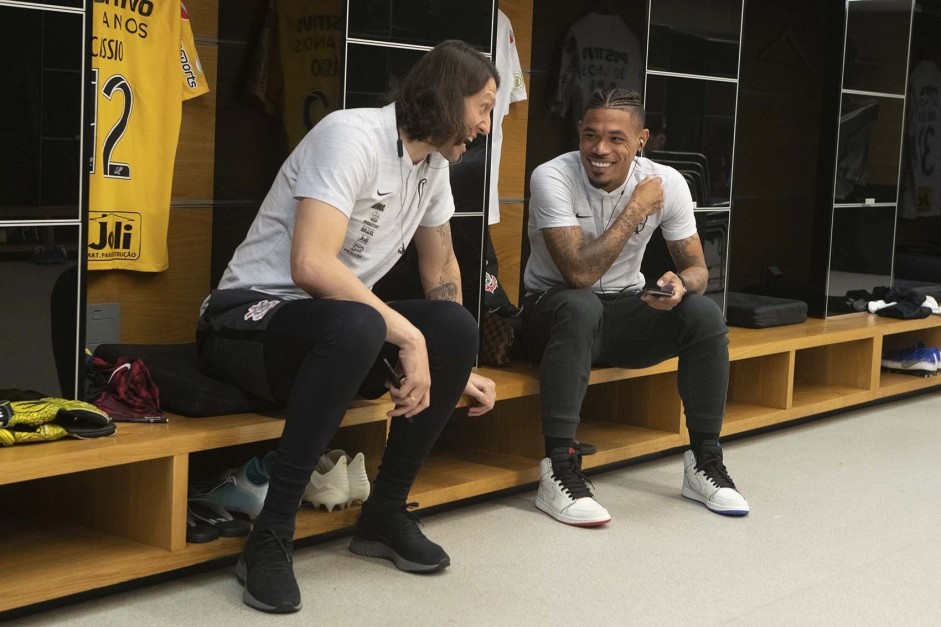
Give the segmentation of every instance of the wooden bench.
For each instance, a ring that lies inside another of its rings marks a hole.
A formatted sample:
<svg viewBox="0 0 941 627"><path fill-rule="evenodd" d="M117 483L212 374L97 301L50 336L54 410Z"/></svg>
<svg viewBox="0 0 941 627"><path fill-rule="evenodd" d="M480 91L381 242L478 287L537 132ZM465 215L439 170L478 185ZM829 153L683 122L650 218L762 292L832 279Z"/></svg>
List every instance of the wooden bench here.
<svg viewBox="0 0 941 627"><path fill-rule="evenodd" d="M243 539L224 538L205 544L185 543L186 494L189 478L243 463L249 457L274 447L283 425L281 419L255 414L194 418L171 415L168 424L120 424L115 437L83 441L64 441L0 449L0 533L8 540L0 554L0 572L8 574L0 600L1 611L238 554ZM860 314L764 330L734 329L730 332L731 379L723 434L734 434L940 385L941 377L924 378L880 372L882 348L893 349L920 341L941 346L941 317L903 321ZM543 448L539 415L537 374L523 366L479 369L497 382L498 405L490 414L473 419L459 408L419 476L410 497L426 508L536 482ZM578 438L598 446L598 453L583 460L588 469L682 447L687 440L676 384L676 358L644 370L593 369ZM365 452L370 474L374 478L387 433L389 400L359 401L348 412L331 447ZM310 537L352 526L358 507L329 513L302 508L298 515L297 537Z"/></svg>

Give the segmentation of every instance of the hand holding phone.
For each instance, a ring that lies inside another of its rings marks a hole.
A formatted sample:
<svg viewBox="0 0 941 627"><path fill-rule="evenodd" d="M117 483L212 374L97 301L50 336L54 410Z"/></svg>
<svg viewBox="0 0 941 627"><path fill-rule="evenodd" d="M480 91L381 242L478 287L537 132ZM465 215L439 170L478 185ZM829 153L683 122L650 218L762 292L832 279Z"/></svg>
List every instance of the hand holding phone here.
<svg viewBox="0 0 941 627"><path fill-rule="evenodd" d="M673 285L668 283L662 287L654 285L644 289L641 294L642 296L665 297L670 297L674 296Z"/></svg>
<svg viewBox="0 0 941 627"><path fill-rule="evenodd" d="M394 388L398 389L406 376L397 372L385 357L382 361L388 374L387 379Z"/></svg>

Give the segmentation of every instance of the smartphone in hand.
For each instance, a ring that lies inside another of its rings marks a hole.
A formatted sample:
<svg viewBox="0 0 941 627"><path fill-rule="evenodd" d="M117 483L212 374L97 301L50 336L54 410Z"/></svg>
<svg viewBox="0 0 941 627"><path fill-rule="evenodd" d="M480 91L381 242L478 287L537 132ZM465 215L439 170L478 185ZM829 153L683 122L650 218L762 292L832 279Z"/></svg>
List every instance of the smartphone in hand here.
<svg viewBox="0 0 941 627"><path fill-rule="evenodd" d="M645 295L657 297L672 297L674 293L672 284L668 284L662 287L654 285L646 288L642 291L641 296Z"/></svg>
<svg viewBox="0 0 941 627"><path fill-rule="evenodd" d="M405 377L405 374L400 374L395 370L387 359L384 357L382 361L388 374L387 379L394 388L398 389Z"/></svg>

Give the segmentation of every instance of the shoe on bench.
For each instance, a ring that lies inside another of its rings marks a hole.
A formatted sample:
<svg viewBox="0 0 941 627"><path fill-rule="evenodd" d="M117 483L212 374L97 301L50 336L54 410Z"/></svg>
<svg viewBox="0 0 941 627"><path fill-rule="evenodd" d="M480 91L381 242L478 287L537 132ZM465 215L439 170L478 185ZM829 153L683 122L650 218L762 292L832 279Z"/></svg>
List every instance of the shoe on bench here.
<svg viewBox="0 0 941 627"><path fill-rule="evenodd" d="M350 500L350 490L347 463L345 458L341 457L329 469L324 466L323 458L313 472L305 489L302 500L311 503L316 510L322 505L328 512L332 512L335 507L345 508Z"/></svg>
<svg viewBox="0 0 941 627"><path fill-rule="evenodd" d="M354 529L353 537L349 546L350 551L361 556L382 558L390 560L402 571L417 573L430 573L440 571L450 565L450 558L443 548L426 538L419 527L421 523L419 517L410 508L417 507L417 503L404 504L399 506L379 507L368 501L363 505L362 511Z"/></svg>
<svg viewBox="0 0 941 627"><path fill-rule="evenodd" d="M351 457L344 450L336 449L325 452L321 458L318 465L328 470L333 468L341 459L345 460L347 467L349 487L349 499L346 506L352 505L356 501L363 503L368 499L370 492L370 484L366 470L364 453L360 452Z"/></svg>
<svg viewBox="0 0 941 627"><path fill-rule="evenodd" d="M698 457L689 449L684 454L684 480L682 491L684 497L700 502L713 512L731 516L746 516L750 510L748 503L738 491L723 463L723 454L719 441L707 440L702 443Z"/></svg>
<svg viewBox="0 0 941 627"><path fill-rule="evenodd" d="M924 346L926 345L920 341L916 345L894 351L887 352L882 355L881 364L883 369L894 372L926 377L936 375L941 365L941 354L937 348Z"/></svg>
<svg viewBox="0 0 941 627"><path fill-rule="evenodd" d="M300 593L293 571L293 539L291 535L271 528L260 530L253 530L246 542L243 552L236 566L236 577L244 585L243 602L253 608L270 613L286 613L297 612L302 606Z"/></svg>
<svg viewBox="0 0 941 627"><path fill-rule="evenodd" d="M588 486L590 482L581 471L580 455L575 448L557 448L550 451L550 457L544 458L540 463L540 479L534 506L559 521L569 525L586 527L603 525L611 521L611 516L603 506L596 501Z"/></svg>

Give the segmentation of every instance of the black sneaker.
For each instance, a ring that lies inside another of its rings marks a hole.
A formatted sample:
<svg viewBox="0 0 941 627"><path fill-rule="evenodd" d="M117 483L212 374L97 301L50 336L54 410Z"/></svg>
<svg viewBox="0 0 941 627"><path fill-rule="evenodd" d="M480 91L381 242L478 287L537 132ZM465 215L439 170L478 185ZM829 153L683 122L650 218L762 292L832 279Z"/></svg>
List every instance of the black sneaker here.
<svg viewBox="0 0 941 627"><path fill-rule="evenodd" d="M299 611L302 605L299 591L293 571L293 541L290 535L279 533L273 529L264 529L250 534L236 568L236 577L244 585L243 602L256 609L272 613L289 613Z"/></svg>
<svg viewBox="0 0 941 627"><path fill-rule="evenodd" d="M350 551L363 556L390 559L400 570L417 573L429 573L439 571L450 565L450 558L440 546L427 539L419 528L420 522L418 515L408 509L417 506L417 503L410 503L397 508L377 508L366 502L355 527L352 540L349 547Z"/></svg>

